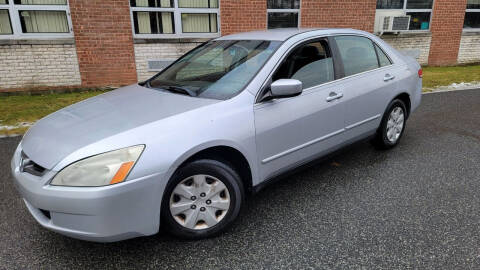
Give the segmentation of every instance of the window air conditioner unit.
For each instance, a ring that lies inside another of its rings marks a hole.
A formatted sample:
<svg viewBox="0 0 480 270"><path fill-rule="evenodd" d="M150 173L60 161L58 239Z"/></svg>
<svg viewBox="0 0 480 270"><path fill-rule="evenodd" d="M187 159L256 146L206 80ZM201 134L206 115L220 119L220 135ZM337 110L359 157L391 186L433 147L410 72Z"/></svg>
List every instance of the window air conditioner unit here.
<svg viewBox="0 0 480 270"><path fill-rule="evenodd" d="M406 15L404 11L383 11L377 10L375 21L375 33L379 33L380 35L384 33L391 32L397 32L402 31L410 29L409 28L411 16L410 15Z"/></svg>

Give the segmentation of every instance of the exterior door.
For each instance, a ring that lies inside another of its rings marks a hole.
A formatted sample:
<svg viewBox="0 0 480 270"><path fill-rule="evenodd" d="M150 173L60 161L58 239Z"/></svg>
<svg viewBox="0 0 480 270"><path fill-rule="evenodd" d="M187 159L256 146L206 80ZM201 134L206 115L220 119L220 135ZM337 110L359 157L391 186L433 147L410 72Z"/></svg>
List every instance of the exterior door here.
<svg viewBox="0 0 480 270"><path fill-rule="evenodd" d="M344 72L346 77L343 81L343 86L344 102L346 107L345 116L345 137L346 141L352 141L371 134L379 127L383 113L397 87L397 68L380 48L368 38L359 36L338 36L334 38L340 55L342 60Z"/></svg>
<svg viewBox="0 0 480 270"><path fill-rule="evenodd" d="M339 146L343 141L344 116L345 110L341 92L335 79L334 65L332 56L327 40L322 39L301 44L293 49L272 76L272 81L280 79L297 79L303 83L303 93L295 97L269 100L257 103L254 107L257 151L259 159L260 174L263 180L269 178L329 151L334 148Z"/></svg>

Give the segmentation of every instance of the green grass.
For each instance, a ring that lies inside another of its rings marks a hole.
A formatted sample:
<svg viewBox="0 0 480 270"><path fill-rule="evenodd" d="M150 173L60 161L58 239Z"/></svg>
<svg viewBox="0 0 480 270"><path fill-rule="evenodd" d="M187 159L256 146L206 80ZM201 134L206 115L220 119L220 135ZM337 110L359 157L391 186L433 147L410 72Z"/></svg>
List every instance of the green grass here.
<svg viewBox="0 0 480 270"><path fill-rule="evenodd" d="M17 126L24 122L32 123L45 116L64 107L85 99L106 92L99 90L92 91L68 93L63 93L36 95L24 95L0 96L0 136L1 135L23 134L29 127L19 127L8 130L1 126ZM453 83L480 81L480 65L471 65L467 66L441 67L423 67L424 74L423 81L424 91L429 91L436 87L449 85Z"/></svg>
<svg viewBox="0 0 480 270"><path fill-rule="evenodd" d="M51 113L69 105L105 92L105 91L96 90L94 91L68 93L59 93L39 95L22 95L0 96L0 136L1 135L23 134L29 127L20 127L8 130L1 127L2 126L16 126L24 122L32 123L45 116Z"/></svg>
<svg viewBox="0 0 480 270"><path fill-rule="evenodd" d="M427 91L439 86L445 86L449 85L453 83L468 82L473 82L475 81L480 82L480 65L468 65L464 66L442 67L423 67L423 83L424 91L427 90Z"/></svg>

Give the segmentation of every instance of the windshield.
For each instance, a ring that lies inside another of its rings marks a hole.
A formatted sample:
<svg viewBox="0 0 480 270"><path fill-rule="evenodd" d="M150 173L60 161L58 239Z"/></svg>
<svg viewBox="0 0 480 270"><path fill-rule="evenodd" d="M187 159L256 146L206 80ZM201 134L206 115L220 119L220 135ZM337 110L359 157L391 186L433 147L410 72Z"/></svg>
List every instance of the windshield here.
<svg viewBox="0 0 480 270"><path fill-rule="evenodd" d="M188 95L192 96L224 100L231 98L243 90L281 43L277 41L247 40L224 40L220 41L211 41L193 50L178 61L146 83L146 87Z"/></svg>

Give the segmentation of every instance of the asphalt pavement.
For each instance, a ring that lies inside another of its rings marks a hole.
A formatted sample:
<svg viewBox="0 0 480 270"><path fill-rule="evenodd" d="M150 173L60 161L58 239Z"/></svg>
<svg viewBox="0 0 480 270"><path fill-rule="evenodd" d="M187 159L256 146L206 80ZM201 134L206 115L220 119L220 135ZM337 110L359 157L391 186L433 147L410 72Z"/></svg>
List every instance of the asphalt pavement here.
<svg viewBox="0 0 480 270"><path fill-rule="evenodd" d="M216 238L199 241L182 241L162 232L157 235L108 244L91 243L68 238L44 229L31 217L13 185L9 167L10 159L20 137L0 139L0 269L93 268L229 269L251 269L308 268L317 269L330 268L398 269L411 268L434 269L453 269L480 268L480 90L429 94L424 96L422 105L408 121L406 133L398 147L389 151L377 151L367 142L356 144L335 157L292 175L268 187L249 199L240 217L226 233Z"/></svg>

